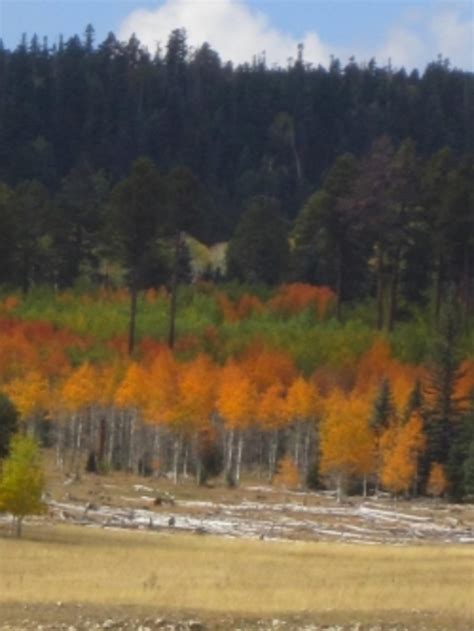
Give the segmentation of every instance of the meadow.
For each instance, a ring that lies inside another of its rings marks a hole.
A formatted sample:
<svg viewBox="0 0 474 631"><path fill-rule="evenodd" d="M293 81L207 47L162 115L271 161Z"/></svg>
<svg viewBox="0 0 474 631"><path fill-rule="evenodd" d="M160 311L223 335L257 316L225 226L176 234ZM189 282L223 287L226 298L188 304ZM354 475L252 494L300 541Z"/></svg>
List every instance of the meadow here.
<svg viewBox="0 0 474 631"><path fill-rule="evenodd" d="M231 624L230 620L246 620L244 628L250 628L259 619L287 621L291 625L322 621L345 625L356 621L392 625L383 628L469 629L474 615L473 550L469 547L445 546L361 546L327 543L299 542L249 541L201 536L112 531L68 526L51 525L42 527L28 526L26 540L16 541L0 537L0 602L6 623L33 616L34 605L58 612L58 618L79 605L82 617L104 615L109 618L128 607L142 615L199 617L210 625Z"/></svg>

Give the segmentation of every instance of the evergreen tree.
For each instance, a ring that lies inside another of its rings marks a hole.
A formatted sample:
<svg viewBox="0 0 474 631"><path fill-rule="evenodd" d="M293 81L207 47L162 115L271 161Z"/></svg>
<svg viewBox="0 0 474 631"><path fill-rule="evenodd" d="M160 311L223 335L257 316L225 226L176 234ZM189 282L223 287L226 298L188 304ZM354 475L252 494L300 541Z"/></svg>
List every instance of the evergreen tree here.
<svg viewBox="0 0 474 631"><path fill-rule="evenodd" d="M227 271L230 278L235 277L242 281L252 283L261 282L271 284L276 284L282 281L287 270L289 252L287 228L280 214L280 209L277 201L271 198L261 196L253 199L242 216L232 238L229 243L227 253Z"/></svg>
<svg viewBox="0 0 474 631"><path fill-rule="evenodd" d="M116 250L112 250L122 263L127 271L131 299L128 346L129 354L133 353L135 342L137 299L138 292L145 272L144 265L147 260L147 254L149 250L157 247L158 226L164 214L164 189L162 180L156 168L151 161L143 158L133 164L130 175L116 186L112 192L109 217L109 227Z"/></svg>
<svg viewBox="0 0 474 631"><path fill-rule="evenodd" d="M455 393L456 384L460 376L460 369L461 353L459 345L459 319L454 299L446 303L441 316L440 329L434 344L431 363L429 384L426 391L425 430L427 437L427 448L424 461L423 471L425 475L434 461L444 466L449 461L450 450L458 448L457 437L461 429L461 411L460 402ZM454 472L448 466L448 473L449 481L454 483Z"/></svg>
<svg viewBox="0 0 474 631"><path fill-rule="evenodd" d="M355 212L352 194L358 170L354 156L347 154L338 157L323 182L323 187L309 198L296 220L294 231L295 246L293 253L293 263L298 275L302 274L305 279L318 284L328 284L336 291L336 316L340 318L342 297L351 295L351 285L357 285L357 278L364 266L363 246L360 231L360 219Z"/></svg>
<svg viewBox="0 0 474 631"><path fill-rule="evenodd" d="M384 378L379 388L377 396L374 402L371 420L370 422L371 426L378 434L384 430L388 425L393 414L394 410L389 380Z"/></svg>
<svg viewBox="0 0 474 631"><path fill-rule="evenodd" d="M0 392L0 459L4 458L8 453L11 436L17 431L19 417L18 412L14 405L4 393Z"/></svg>
<svg viewBox="0 0 474 631"><path fill-rule="evenodd" d="M184 232L191 232L195 235L199 235L203 230L205 214L205 197L204 192L198 180L189 169L182 167L177 167L166 177L167 215L161 229L164 236L171 238L173 247L170 288L170 310L168 340L169 347L173 348L175 340L175 324L180 262L185 254Z"/></svg>

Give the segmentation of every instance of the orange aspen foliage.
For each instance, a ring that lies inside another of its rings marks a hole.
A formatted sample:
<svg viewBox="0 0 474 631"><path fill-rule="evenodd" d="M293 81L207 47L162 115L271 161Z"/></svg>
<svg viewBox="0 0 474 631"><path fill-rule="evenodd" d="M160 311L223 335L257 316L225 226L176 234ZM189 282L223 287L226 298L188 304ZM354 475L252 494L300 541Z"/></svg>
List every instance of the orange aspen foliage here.
<svg viewBox="0 0 474 631"><path fill-rule="evenodd" d="M112 364L102 366L96 370L96 380L98 397L96 403L104 407L108 407L114 405L115 401L116 393L122 382L122 370L120 365L112 363Z"/></svg>
<svg viewBox="0 0 474 631"><path fill-rule="evenodd" d="M361 358L358 364L357 371L357 377L355 389L361 393L366 393L373 396L382 380L388 379L391 361L391 353L390 348L387 342L381 339L377 339L372 346Z"/></svg>
<svg viewBox="0 0 474 631"><path fill-rule="evenodd" d="M127 369L123 378L120 382L115 393L114 400L115 405L120 408L129 408L136 409L141 411L146 404L147 394L147 374L143 368L135 362L132 362Z"/></svg>
<svg viewBox="0 0 474 631"><path fill-rule="evenodd" d="M6 386L5 390L18 410L22 418L26 419L40 412L45 412L49 410L50 396L49 385L47 380L38 372L33 371L28 373L20 379L15 379Z"/></svg>
<svg viewBox="0 0 474 631"><path fill-rule="evenodd" d="M286 401L284 395L284 389L280 383L276 382L269 386L260 396L257 409L257 416L262 429L265 431L272 431L284 427L288 419L287 412Z"/></svg>
<svg viewBox="0 0 474 631"><path fill-rule="evenodd" d="M469 400L474 390L474 360L467 359L461 364L459 372L460 376L456 384L455 397L459 400L461 408L467 409L469 405Z"/></svg>
<svg viewBox="0 0 474 631"><path fill-rule="evenodd" d="M406 408L415 383L419 376L419 371L413 366L402 365L398 363L392 367L390 378L390 386L392 398L392 401L399 416L402 416Z"/></svg>
<svg viewBox="0 0 474 631"><path fill-rule="evenodd" d="M27 338L24 331L17 327L10 327L7 325L4 330L0 330L0 355L1 359L0 366L0 382L8 381L22 376L26 372L26 367L37 368L39 363L38 351Z"/></svg>
<svg viewBox="0 0 474 631"><path fill-rule="evenodd" d="M243 294L234 304L225 293L219 293L217 296L217 303L225 321L234 322L247 318L254 314L262 313L264 310L264 306L257 296L249 294Z"/></svg>
<svg viewBox="0 0 474 631"><path fill-rule="evenodd" d="M161 352L168 350L168 346L162 342L153 339L149 337L143 337L140 341L138 346L139 350L139 355L141 359L142 364L149 367L153 362Z"/></svg>
<svg viewBox="0 0 474 631"><path fill-rule="evenodd" d="M367 475L373 471L374 465L374 436L369 426L369 411L370 407L366 399L354 395L347 397L340 391L336 391L326 400L325 409L325 416L321 425L320 436L321 459L320 468L322 474L334 474L346 477Z"/></svg>
<svg viewBox="0 0 474 631"><path fill-rule="evenodd" d="M430 468L430 472L427 484L427 490L428 494L437 497L441 497L445 492L447 490L448 484L444 468L441 464L437 463L433 463Z"/></svg>
<svg viewBox="0 0 474 631"><path fill-rule="evenodd" d="M216 405L218 412L223 417L227 427L233 429L244 429L250 425L255 415L257 399L257 395L255 387L252 381L243 367L235 362L231 360L221 369L218 382Z"/></svg>
<svg viewBox="0 0 474 631"><path fill-rule="evenodd" d="M273 484L282 487L289 489L297 489L300 484L300 477L298 469L293 461L289 456L286 456L277 463L277 471L273 479Z"/></svg>
<svg viewBox="0 0 474 631"><path fill-rule="evenodd" d="M316 388L312 383L299 376L293 381L288 390L286 398L286 414L289 419L298 420L308 420L316 418L321 413L321 401Z"/></svg>
<svg viewBox="0 0 474 631"><path fill-rule="evenodd" d="M70 411L77 411L95 404L99 396L97 384L96 372L90 364L86 362L76 369L63 384L61 395L61 399L64 407Z"/></svg>
<svg viewBox="0 0 474 631"><path fill-rule="evenodd" d="M284 351L272 349L262 345L261 343L257 343L249 347L241 360L241 364L244 369L256 387L258 392L262 392L275 383L280 383L286 390L296 377L296 369L293 361L289 355Z"/></svg>
<svg viewBox="0 0 474 631"><path fill-rule="evenodd" d="M182 366L180 370L178 379L180 415L189 428L195 431L204 431L208 428L209 422L209 418L214 408L216 393L216 369L210 358L202 354L200 354L193 360Z"/></svg>
<svg viewBox="0 0 474 631"><path fill-rule="evenodd" d="M145 415L151 422L170 424L175 423L180 417L179 398L179 366L175 358L172 353L168 348L164 348L157 356L150 367L148 374L148 379L144 388L146 398Z"/></svg>
<svg viewBox="0 0 474 631"><path fill-rule="evenodd" d="M277 294L270 300L269 305L272 310L287 315L295 314L303 310L309 306L313 305L319 317L323 317L327 312L329 308L335 301L335 294L330 288L323 286L315 286L303 283L284 284L279 288Z"/></svg>
<svg viewBox="0 0 474 631"><path fill-rule="evenodd" d="M383 486L394 493L407 492L410 488L416 476L418 459L419 455L425 450L426 440L423 430L423 423L419 414L414 413L406 424L395 422L387 428L380 440L380 446L382 454L382 468L380 478Z"/></svg>
<svg viewBox="0 0 474 631"><path fill-rule="evenodd" d="M158 291L154 288L150 288L146 290L145 295L145 300L148 304L152 305L155 304L158 298Z"/></svg>
<svg viewBox="0 0 474 631"><path fill-rule="evenodd" d="M4 299L2 304L1 305L2 309L7 312L10 312L14 310L19 307L21 303L21 299L17 296L13 295L9 295Z"/></svg>

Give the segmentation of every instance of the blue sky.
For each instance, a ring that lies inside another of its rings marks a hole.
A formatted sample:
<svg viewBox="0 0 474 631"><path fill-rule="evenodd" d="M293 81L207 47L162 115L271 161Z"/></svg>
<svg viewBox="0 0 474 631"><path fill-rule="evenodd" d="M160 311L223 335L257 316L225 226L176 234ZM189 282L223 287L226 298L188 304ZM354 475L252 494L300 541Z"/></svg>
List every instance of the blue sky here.
<svg viewBox="0 0 474 631"><path fill-rule="evenodd" d="M235 62L250 61L253 55L265 51L268 62L285 65L287 59L295 55L297 43L304 42L305 58L312 63L326 65L332 53L345 61L351 54L363 62L375 56L380 64L385 64L389 58L394 66L417 67L421 69L439 54L449 57L453 65L472 70L474 50L473 3L462 0L425 0L417 2L406 0L109 0L0 0L0 36L8 47L15 47L23 33L45 35L54 43L61 32L66 37L83 31L86 24L93 23L99 42L112 30L124 40L133 32L152 50L159 41L163 44L172 28L183 27L187 28L190 45L198 45L208 40L224 60L230 59Z"/></svg>

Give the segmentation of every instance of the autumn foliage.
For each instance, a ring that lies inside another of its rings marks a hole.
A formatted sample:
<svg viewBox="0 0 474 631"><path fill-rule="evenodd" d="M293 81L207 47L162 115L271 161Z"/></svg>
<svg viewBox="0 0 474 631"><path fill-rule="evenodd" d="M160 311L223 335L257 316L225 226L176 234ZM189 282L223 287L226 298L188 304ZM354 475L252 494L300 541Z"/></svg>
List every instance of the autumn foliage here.
<svg viewBox="0 0 474 631"><path fill-rule="evenodd" d="M72 327L18 316L25 303L14 295L0 300L0 390L9 397L27 426L47 420L60 450L83 453L95 453L111 467L143 469L145 463L160 462L160 470L167 471L171 466L187 471L208 459L218 471L222 461L239 471L244 466L255 472L256 463L274 483L291 488L305 484L309 472L318 470L319 482L342 492L350 486L380 488L397 495L421 491L440 497L449 489L446 463L422 462L429 445L429 428L422 406L412 404L416 384L422 394L426 393L427 368L396 359L387 338L375 334L358 355L342 354L344 362L303 367L282 336L252 336L251 321L265 322L273 313L274 321L286 328L290 315L314 308L313 328L325 325L319 320L330 313L335 296L329 289L298 283L280 286L267 301L249 293L234 297L206 285L206 299L214 300L216 318L212 324L205 320L199 336L192 327L179 334L173 353L161 336L141 335L133 357L128 356L126 335L112 327L108 336L102 332L99 341L90 330L78 332L97 305L112 315L127 304L126 291L100 289L94 294L77 296L69 291L57 294L58 312L80 305L80 313L71 318ZM461 410L467 410L474 387L474 362L466 359L460 368L454 394ZM374 426L374 404L383 384L387 384L391 410L384 422ZM152 311L169 300L165 290L148 290L143 299ZM243 335L238 345L229 333L233 327ZM194 312L196 319L202 318L198 302Z"/></svg>

